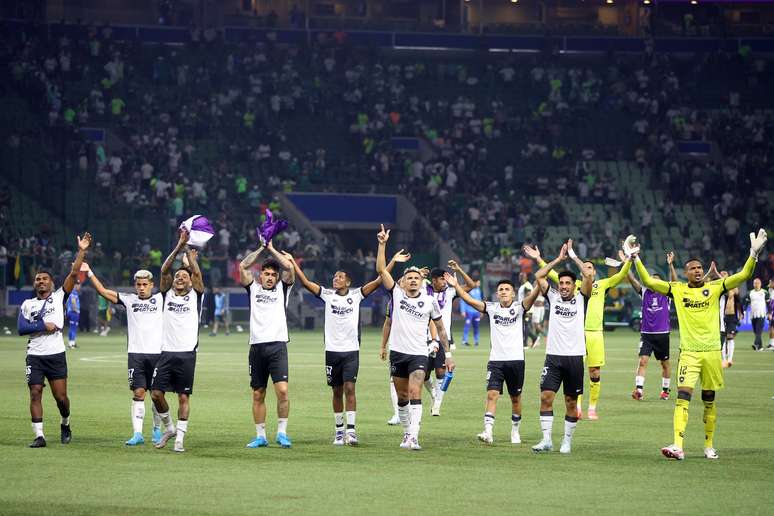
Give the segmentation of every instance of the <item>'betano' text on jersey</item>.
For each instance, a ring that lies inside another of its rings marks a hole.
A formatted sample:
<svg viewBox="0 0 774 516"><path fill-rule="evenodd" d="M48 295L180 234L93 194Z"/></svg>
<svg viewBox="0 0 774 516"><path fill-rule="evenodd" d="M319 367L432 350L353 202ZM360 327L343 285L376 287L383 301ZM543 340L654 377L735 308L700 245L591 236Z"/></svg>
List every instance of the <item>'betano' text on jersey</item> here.
<svg viewBox="0 0 774 516"><path fill-rule="evenodd" d="M202 295L193 289L181 296L176 295L175 290L171 289L164 294L163 327L163 337L161 350L168 352L188 352L197 350L198 344L199 321Z"/></svg>
<svg viewBox="0 0 774 516"><path fill-rule="evenodd" d="M351 289L344 295L339 295L336 290L321 287L319 297L325 304L324 332L325 346L325 351L342 352L358 351L360 346L360 333L359 322L360 305L365 296L362 292L362 288Z"/></svg>
<svg viewBox="0 0 774 516"><path fill-rule="evenodd" d="M514 300L508 307L501 306L500 302L486 302L486 312L489 316L491 349L489 359L491 361L507 361L524 360L523 323L523 306L520 301Z"/></svg>
<svg viewBox="0 0 774 516"><path fill-rule="evenodd" d="M288 342L289 338L288 333L286 311L288 299L292 286L279 281L273 289L264 289L256 280L246 287L250 297L250 345L272 342Z"/></svg>
<svg viewBox="0 0 774 516"><path fill-rule="evenodd" d="M126 307L127 327L127 353L148 354L160 354L163 337L163 314L164 296L160 293L154 294L144 300L134 293L118 293L118 302Z"/></svg>
<svg viewBox="0 0 774 516"><path fill-rule="evenodd" d="M409 297L396 283L391 292L392 300L391 327L389 339L389 350L406 354L427 356L427 329L430 319L437 320L441 319L441 311L435 298L427 294L424 289L420 289L417 297Z"/></svg>
<svg viewBox="0 0 774 516"><path fill-rule="evenodd" d="M66 294L61 287L49 295L46 299L31 298L24 301L20 308L22 315L30 322L41 318L45 322L52 323L59 329L52 333L43 332L31 334L28 341L27 354L40 356L58 354L66 351L61 329L64 324L64 303Z"/></svg>
<svg viewBox="0 0 774 516"><path fill-rule="evenodd" d="M564 300L556 289L550 288L546 296L549 303L549 315L546 354L564 356L582 356L586 355L584 327L585 298L578 290L570 300Z"/></svg>

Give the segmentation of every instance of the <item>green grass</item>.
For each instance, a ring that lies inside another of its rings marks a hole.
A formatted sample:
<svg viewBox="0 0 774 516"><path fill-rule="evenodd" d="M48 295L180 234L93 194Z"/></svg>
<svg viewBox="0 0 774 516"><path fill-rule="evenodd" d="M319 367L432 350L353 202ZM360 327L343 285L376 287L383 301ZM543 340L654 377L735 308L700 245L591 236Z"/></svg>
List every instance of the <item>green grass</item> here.
<svg viewBox="0 0 774 516"><path fill-rule="evenodd" d="M49 448L32 450L25 447L31 439L24 372L24 340L18 337L0 337L0 514L159 514L370 513L413 514L421 512L484 514L523 512L597 514L674 513L717 514L771 514L774 461L771 430L774 425L774 354L751 352L749 333L738 337L736 364L726 375L727 388L720 393L716 443L721 459L713 462L702 459L701 401L693 400L686 443L687 459L679 464L660 457L659 448L671 442L673 401L657 400L660 384L657 363L651 363L646 385L646 399L638 403L630 399L636 358L637 335L625 329L607 333L607 366L604 370L599 422L582 421L576 431L572 456L531 454L530 446L539 440L537 383L545 347L528 351L524 400L523 445L509 444L508 402L500 400L494 446L484 446L475 439L482 423L487 346L456 352L458 371L444 403L442 417L430 418L427 406L421 434L422 452L399 450L400 429L384 424L391 413L385 365L377 359L377 332L365 332L358 386L358 427L362 445L357 448L333 448L329 389L325 386L321 333L293 331L290 352L291 434L294 448L245 449L254 434L247 371L246 334L212 338L202 335L185 455L146 446L129 450L122 444L130 435L130 393L126 385L125 336L81 337L78 351L68 352L74 440L68 447L58 443L58 413L49 392L45 391L45 419ZM276 425L273 394L269 398L268 430L273 437ZM557 446L561 436L563 408L558 407L554 433ZM148 440L150 413L149 409L145 433Z"/></svg>

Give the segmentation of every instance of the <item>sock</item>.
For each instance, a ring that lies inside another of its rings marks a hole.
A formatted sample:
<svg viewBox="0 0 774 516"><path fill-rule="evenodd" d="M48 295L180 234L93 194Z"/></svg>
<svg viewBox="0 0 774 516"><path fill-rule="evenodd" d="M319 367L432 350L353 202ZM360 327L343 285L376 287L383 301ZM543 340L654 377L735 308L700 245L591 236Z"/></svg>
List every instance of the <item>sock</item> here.
<svg viewBox="0 0 774 516"><path fill-rule="evenodd" d="M397 392L395 388L394 383L390 382L390 393L393 407L394 411L394 417L399 417L398 404L398 397Z"/></svg>
<svg viewBox="0 0 774 516"><path fill-rule="evenodd" d="M769 341L769 345L770 347L774 347L774 338L770 338ZM733 343L733 340L732 341Z"/></svg>
<svg viewBox="0 0 774 516"><path fill-rule="evenodd" d="M156 428L160 428L162 424L162 421L157 409L155 406L155 404L151 403L152 411L153 423L153 427Z"/></svg>
<svg viewBox="0 0 774 516"><path fill-rule="evenodd" d="M167 432L173 432L175 428L174 424L170 415L168 411L165 413L159 413L159 416Z"/></svg>
<svg viewBox="0 0 774 516"><path fill-rule="evenodd" d="M419 434L420 426L422 415L422 404L421 399L410 400L409 409L410 416L409 427L409 434L414 438L418 438Z"/></svg>
<svg viewBox="0 0 774 516"><path fill-rule="evenodd" d="M355 431L356 411L347 411L346 413L347 427L347 431Z"/></svg>
<svg viewBox="0 0 774 516"><path fill-rule="evenodd" d="M280 434L286 434L287 430L288 418L278 418L278 424L277 433Z"/></svg>
<svg viewBox="0 0 774 516"><path fill-rule="evenodd" d="M184 440L187 429L187 425L188 421L179 419L177 423L176 443L182 444Z"/></svg>
<svg viewBox="0 0 774 516"><path fill-rule="evenodd" d="M69 426L70 422L70 417L69 415L66 417L61 417L61 425L65 426Z"/></svg>
<svg viewBox="0 0 774 516"><path fill-rule="evenodd" d="M484 416L484 432L491 435L493 430L493 426L495 421L495 415L487 411Z"/></svg>
<svg viewBox="0 0 774 516"><path fill-rule="evenodd" d="M263 423L257 423L255 424L256 430L256 434L257 438L266 438L266 427L265 422Z"/></svg>
<svg viewBox="0 0 774 516"><path fill-rule="evenodd" d="M713 440L716 423L717 409L715 401L704 401L704 411L703 418L705 434L704 448L713 448Z"/></svg>
<svg viewBox="0 0 774 516"><path fill-rule="evenodd" d="M596 409L597 404L600 396L601 386L601 378L596 378L598 379L591 378L590 381L589 406L589 410Z"/></svg>
<svg viewBox="0 0 774 516"><path fill-rule="evenodd" d="M553 415L553 411L542 412L541 410L540 417L540 424L543 435L543 442L552 442L552 428L554 416Z"/></svg>
<svg viewBox="0 0 774 516"><path fill-rule="evenodd" d="M32 422L32 428L36 438L39 437L44 437L43 430L43 422L41 421L39 422Z"/></svg>
<svg viewBox="0 0 774 516"><path fill-rule="evenodd" d="M582 402L583 396L582 394L577 397L577 400L576 404L578 412L579 411L582 411Z"/></svg>
<svg viewBox="0 0 774 516"><path fill-rule="evenodd" d="M75 343L75 341L71 340L69 340L68 343L69 347L74 347Z"/></svg>
<svg viewBox="0 0 774 516"><path fill-rule="evenodd" d="M662 390L665 392L669 392L670 388L671 380L672 379L668 377L666 378L662 377Z"/></svg>
<svg viewBox="0 0 774 516"><path fill-rule="evenodd" d="M565 419L564 440L571 441L575 430L577 425L577 421L578 421L577 417L571 416L566 416Z"/></svg>
<svg viewBox="0 0 774 516"><path fill-rule="evenodd" d="M445 393L441 388L443 382L443 378L440 379L436 378L435 389L435 402L439 407L443 400Z"/></svg>
<svg viewBox="0 0 774 516"><path fill-rule="evenodd" d="M409 409L409 404L408 400L401 402L400 400L398 403L398 413L401 425L403 426L404 433L408 433L409 429L410 416Z"/></svg>
<svg viewBox="0 0 774 516"><path fill-rule="evenodd" d="M674 432L674 444L682 450L683 447L685 431L688 420L688 416L689 400L678 398L676 403L673 420Z"/></svg>
<svg viewBox="0 0 774 516"><path fill-rule="evenodd" d="M337 432L345 430L344 429L344 413L342 412L335 412L334 415L335 423L335 427Z"/></svg>
<svg viewBox="0 0 774 516"><path fill-rule="evenodd" d="M143 425L145 412L145 406L144 401L140 400L132 400L132 424L134 433L142 433L143 429Z"/></svg>
<svg viewBox="0 0 774 516"><path fill-rule="evenodd" d="M721 348L721 358L723 362L726 362L727 360L727 340L726 342Z"/></svg>
<svg viewBox="0 0 774 516"><path fill-rule="evenodd" d="M512 414L512 428L518 431L521 421L521 415L516 414Z"/></svg>
<svg viewBox="0 0 774 516"><path fill-rule="evenodd" d="M731 339L727 341L727 359L729 362L733 362L733 359L735 347L735 339ZM774 345L774 339L770 339L769 343L770 347Z"/></svg>
<svg viewBox="0 0 774 516"><path fill-rule="evenodd" d="M432 397L434 398L435 394L433 384L431 379L427 379L429 380L425 380L424 384L425 388L431 396Z"/></svg>
<svg viewBox="0 0 774 516"><path fill-rule="evenodd" d="M643 376L636 376L635 379L635 385L636 389L641 390L644 388L645 377Z"/></svg>

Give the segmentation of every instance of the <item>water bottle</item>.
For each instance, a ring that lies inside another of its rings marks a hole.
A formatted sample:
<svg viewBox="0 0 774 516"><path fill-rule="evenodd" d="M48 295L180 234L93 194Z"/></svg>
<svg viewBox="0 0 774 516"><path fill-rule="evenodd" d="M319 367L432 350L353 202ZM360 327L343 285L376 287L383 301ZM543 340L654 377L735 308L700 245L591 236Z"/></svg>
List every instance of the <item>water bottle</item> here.
<svg viewBox="0 0 774 516"><path fill-rule="evenodd" d="M454 373L450 371L447 371L443 379L440 389L445 392L447 391L453 379L454 375Z"/></svg>

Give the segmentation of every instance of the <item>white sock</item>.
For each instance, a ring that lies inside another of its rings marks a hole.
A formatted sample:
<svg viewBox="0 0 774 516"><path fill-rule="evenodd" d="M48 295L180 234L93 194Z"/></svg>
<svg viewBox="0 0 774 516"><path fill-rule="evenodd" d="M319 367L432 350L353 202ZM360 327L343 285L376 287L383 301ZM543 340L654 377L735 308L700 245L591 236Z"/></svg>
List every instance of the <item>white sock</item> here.
<svg viewBox="0 0 774 516"><path fill-rule="evenodd" d="M493 427L495 420L495 415L487 411L484 416L484 432L491 435L493 431Z"/></svg>
<svg viewBox="0 0 774 516"><path fill-rule="evenodd" d="M162 424L162 421L160 416L159 415L158 411L153 403L151 402L152 411L153 423L153 427L156 428L160 428Z"/></svg>
<svg viewBox="0 0 774 516"><path fill-rule="evenodd" d="M644 386L645 378L644 376L636 376L635 379L635 387L640 390L642 390Z"/></svg>
<svg viewBox="0 0 774 516"><path fill-rule="evenodd" d="M43 430L43 423L42 421L40 422L32 422L32 428L36 438L39 437L44 437Z"/></svg>
<svg viewBox="0 0 774 516"><path fill-rule="evenodd" d="M278 418L278 426L277 433L280 434L286 434L287 430L288 418Z"/></svg>
<svg viewBox="0 0 774 516"><path fill-rule="evenodd" d="M256 434L257 438L266 438L266 427L265 422L263 423L257 423L255 424L256 430Z"/></svg>
<svg viewBox="0 0 774 516"><path fill-rule="evenodd" d="M774 338L770 338L769 341L769 346L770 346L774 347Z"/></svg>
<svg viewBox="0 0 774 516"><path fill-rule="evenodd" d="M409 431L410 416L409 409L409 405L407 404L403 406L398 406L398 413L401 424L405 434Z"/></svg>
<svg viewBox="0 0 774 516"><path fill-rule="evenodd" d="M727 342L729 341L726 341L726 344L721 347L721 358L724 363L727 359Z"/></svg>
<svg viewBox="0 0 774 516"><path fill-rule="evenodd" d="M520 426L521 420L521 415L516 414L512 414L512 428L518 431Z"/></svg>
<svg viewBox="0 0 774 516"><path fill-rule="evenodd" d="M70 422L70 416L66 416L68 417L61 417L61 425L65 426L69 426Z"/></svg>
<svg viewBox="0 0 774 516"><path fill-rule="evenodd" d="M395 417L399 417L398 402L398 396L393 382L390 382L390 393Z"/></svg>
<svg viewBox="0 0 774 516"><path fill-rule="evenodd" d="M553 415L547 416L540 415L540 424L543 435L543 442L552 442L552 428L554 416Z"/></svg>
<svg viewBox="0 0 774 516"><path fill-rule="evenodd" d="M662 389L667 389L667 391L670 387L671 382L671 378L666 378L662 377Z"/></svg>
<svg viewBox="0 0 774 516"><path fill-rule="evenodd" d="M733 362L733 358L735 347L735 343L734 339L731 339L727 341L727 360L731 362ZM774 339L770 339L770 341L769 346L774 345L771 343L774 343Z"/></svg>
<svg viewBox="0 0 774 516"><path fill-rule="evenodd" d="M440 379L436 378L435 391L435 403L439 406L440 406L443 400L445 393L441 388L442 382L443 384L443 379Z"/></svg>
<svg viewBox="0 0 774 516"><path fill-rule="evenodd" d="M418 438L420 427L421 420L422 416L422 406L421 401L418 403L409 405L410 420L409 425L409 433L413 438Z"/></svg>
<svg viewBox="0 0 774 516"><path fill-rule="evenodd" d="M335 426L337 432L339 431L343 431L344 429L344 413L342 412L335 412L334 414Z"/></svg>
<svg viewBox="0 0 774 516"><path fill-rule="evenodd" d="M187 431L187 427L188 421L186 420L178 420L177 424L176 443L182 444L184 440L185 435Z"/></svg>
<svg viewBox="0 0 774 516"><path fill-rule="evenodd" d="M431 396L432 397L434 398L435 394L435 392L433 384L432 379L427 379L429 380L425 380L424 384L425 388Z"/></svg>
<svg viewBox="0 0 774 516"><path fill-rule="evenodd" d="M69 347L74 347L75 345L75 341L71 340L68 341Z"/></svg>
<svg viewBox="0 0 774 516"><path fill-rule="evenodd" d="M134 433L142 433L143 429L143 425L145 412L145 406L144 401L132 400L132 425Z"/></svg>
<svg viewBox="0 0 774 516"><path fill-rule="evenodd" d="M572 422L565 419L565 423L564 436L565 440L571 441L575 430L577 425L577 421Z"/></svg>
<svg viewBox="0 0 774 516"><path fill-rule="evenodd" d="M355 431L356 412L357 411L346 411L347 430L350 431Z"/></svg>
<svg viewBox="0 0 774 516"><path fill-rule="evenodd" d="M173 432L175 429L175 427L169 412L164 413L159 413L159 416L167 432Z"/></svg>

